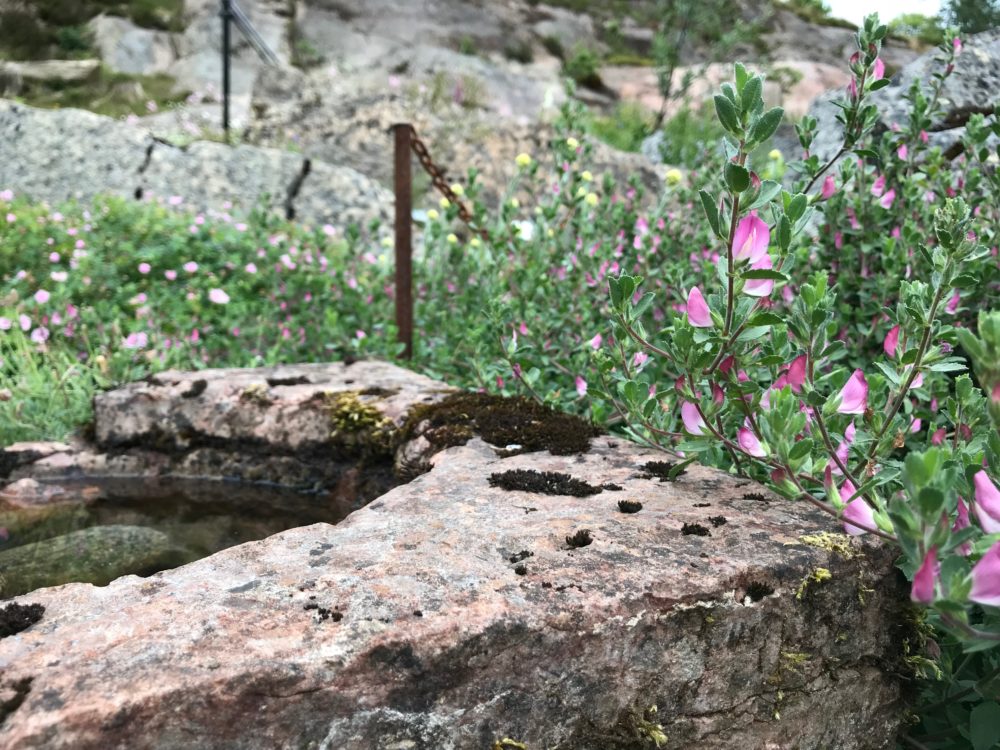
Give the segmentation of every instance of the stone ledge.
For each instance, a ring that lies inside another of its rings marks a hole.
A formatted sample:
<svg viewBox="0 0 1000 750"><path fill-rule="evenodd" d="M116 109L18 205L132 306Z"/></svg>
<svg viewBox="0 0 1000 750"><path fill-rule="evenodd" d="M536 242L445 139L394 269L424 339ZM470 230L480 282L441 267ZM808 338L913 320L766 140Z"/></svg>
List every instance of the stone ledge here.
<svg viewBox="0 0 1000 750"><path fill-rule="evenodd" d="M642 466L661 456L621 441L598 438L589 452L578 456L528 454L502 459L480 440L437 454L432 471L380 498L334 527L324 524L295 529L148 578L124 577L103 588L77 584L37 591L19 601L45 604L45 617L27 631L0 641L0 693L23 694L23 702L0 722L0 747L88 750L166 748L323 748L333 750L488 748L500 737L516 738L532 749L648 748L637 717L655 704L671 748L789 747L858 750L890 748L903 712L899 678L906 596L889 548L852 540L849 556L801 542L803 535L834 527L814 510L758 493L760 488L717 471L694 466L673 483L650 478ZM619 485L586 498L505 491L489 484L490 474L516 469L562 472L595 485ZM571 550L566 538L585 528L592 532L591 544ZM638 514L619 513L621 498L643 503Z"/></svg>

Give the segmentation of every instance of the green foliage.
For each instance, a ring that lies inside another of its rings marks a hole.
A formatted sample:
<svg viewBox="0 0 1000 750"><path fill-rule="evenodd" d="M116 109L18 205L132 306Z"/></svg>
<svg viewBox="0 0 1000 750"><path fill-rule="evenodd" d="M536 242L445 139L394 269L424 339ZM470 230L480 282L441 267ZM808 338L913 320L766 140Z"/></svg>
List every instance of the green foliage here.
<svg viewBox="0 0 1000 750"><path fill-rule="evenodd" d="M117 73L102 67L91 80L65 83L51 82L26 83L19 94L19 99L33 106L52 108L63 108L68 107L86 109L113 117L120 117L132 114L148 114L148 102L153 101L159 108L183 102L189 92L177 89L175 80L170 75L158 74L147 76ZM136 83L139 87L133 94L133 87Z"/></svg>
<svg viewBox="0 0 1000 750"><path fill-rule="evenodd" d="M616 106L610 116L604 117L595 117L590 121L589 130L595 137L622 151L638 151L644 139L649 135L651 126L654 116L638 103L624 103Z"/></svg>
<svg viewBox="0 0 1000 750"><path fill-rule="evenodd" d="M717 153L718 144L723 135L723 130L717 119L702 111L685 108L666 120L661 129L664 135L660 150L661 161L667 164L695 168L709 160L713 154Z"/></svg>
<svg viewBox="0 0 1000 750"><path fill-rule="evenodd" d="M578 46L572 52L568 58L564 61L563 68L564 73L575 82L580 85L595 89L603 89L603 83L599 75L600 61L596 53L586 47Z"/></svg>
<svg viewBox="0 0 1000 750"><path fill-rule="evenodd" d="M534 52L532 44L529 39L519 38L515 38L506 45L503 50L504 56L508 59L525 64L531 63L534 58Z"/></svg>
<svg viewBox="0 0 1000 750"><path fill-rule="evenodd" d="M916 39L921 43L927 45L939 45L944 39L944 30L938 16L928 16L918 13L904 13L889 22L890 33L896 36Z"/></svg>
<svg viewBox="0 0 1000 750"><path fill-rule="evenodd" d="M942 9L942 16L948 25L955 26L964 33L977 33L994 28L1000 27L1000 0L946 0Z"/></svg>

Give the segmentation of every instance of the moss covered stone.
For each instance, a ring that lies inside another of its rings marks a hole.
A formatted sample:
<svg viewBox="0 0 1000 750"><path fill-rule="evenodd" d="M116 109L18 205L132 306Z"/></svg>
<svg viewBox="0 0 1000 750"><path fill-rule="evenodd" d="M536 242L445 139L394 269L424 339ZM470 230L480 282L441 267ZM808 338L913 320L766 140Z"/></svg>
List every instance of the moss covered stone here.
<svg viewBox="0 0 1000 750"><path fill-rule="evenodd" d="M523 397L505 397L488 394L461 392L449 396L436 404L418 406L412 410L402 431L404 439L410 439L422 434L437 450L464 444L475 435L502 449L505 456L545 450L554 455L572 455L588 451L591 439L601 432L589 422L578 417L553 410L549 407Z"/></svg>

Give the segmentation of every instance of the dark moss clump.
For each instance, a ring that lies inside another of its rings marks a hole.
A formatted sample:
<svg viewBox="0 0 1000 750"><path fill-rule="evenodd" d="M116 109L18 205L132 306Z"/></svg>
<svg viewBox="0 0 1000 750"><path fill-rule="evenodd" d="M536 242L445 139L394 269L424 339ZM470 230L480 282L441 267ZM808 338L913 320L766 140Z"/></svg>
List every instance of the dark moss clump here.
<svg viewBox="0 0 1000 750"><path fill-rule="evenodd" d="M650 461L642 467L648 474L650 478L654 477L659 478L661 482L668 482L673 481L679 476L686 473L686 469L676 470L677 465L668 461Z"/></svg>
<svg viewBox="0 0 1000 750"><path fill-rule="evenodd" d="M602 489L609 491L622 491L623 487L619 485L612 483L606 483L602 485Z"/></svg>
<svg viewBox="0 0 1000 750"><path fill-rule="evenodd" d="M571 548L581 548L589 545L593 542L593 537L591 531L587 529L580 529L572 535L566 537L566 543Z"/></svg>
<svg viewBox="0 0 1000 750"><path fill-rule="evenodd" d="M626 500L618 500L618 508L620 512L627 514L633 514L639 512L643 507L641 502Z"/></svg>
<svg viewBox="0 0 1000 750"><path fill-rule="evenodd" d="M526 565L522 563L515 566L514 571L516 575L523 576L527 574L528 570Z"/></svg>
<svg viewBox="0 0 1000 750"><path fill-rule="evenodd" d="M700 524L694 523L684 523L681 531L683 535L711 536L711 533L708 528Z"/></svg>
<svg viewBox="0 0 1000 750"><path fill-rule="evenodd" d="M23 631L40 620L44 613L44 606L40 604L23 605L16 603L11 603L0 610L0 638L11 636Z"/></svg>
<svg viewBox="0 0 1000 750"><path fill-rule="evenodd" d="M775 589L771 586L762 582L756 581L750 583L747 587L746 592L746 596L750 597L751 601L756 602L774 593Z"/></svg>
<svg viewBox="0 0 1000 750"><path fill-rule="evenodd" d="M554 455L572 455L589 451L591 438L601 434L595 426L579 417L559 412L524 397L504 397L488 394L462 392L451 395L436 404L422 405L413 408L402 431L404 440L416 437L418 429L436 448L445 448L464 444L476 434L491 444L500 447L519 446L503 452L505 456L528 452L547 450Z"/></svg>
<svg viewBox="0 0 1000 750"><path fill-rule="evenodd" d="M717 516L713 516L708 519L713 527L717 528L727 523L727 519L723 516L719 515Z"/></svg>
<svg viewBox="0 0 1000 750"><path fill-rule="evenodd" d="M508 491L522 491L553 495L565 495L581 497L602 493L602 487L594 486L565 474L554 472L540 472L533 470L519 469L490 474L489 480L490 486L499 487Z"/></svg>
<svg viewBox="0 0 1000 750"><path fill-rule="evenodd" d="M522 561L534 555L534 553L527 550L523 550L519 552L512 555L508 558L510 563L517 563Z"/></svg>

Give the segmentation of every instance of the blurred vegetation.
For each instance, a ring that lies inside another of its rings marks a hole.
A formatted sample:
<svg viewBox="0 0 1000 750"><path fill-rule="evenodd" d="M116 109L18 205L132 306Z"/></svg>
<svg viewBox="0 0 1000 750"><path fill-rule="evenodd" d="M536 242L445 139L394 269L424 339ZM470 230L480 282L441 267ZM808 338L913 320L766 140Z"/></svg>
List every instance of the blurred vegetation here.
<svg viewBox="0 0 1000 750"><path fill-rule="evenodd" d="M95 55L85 25L93 18L101 14L124 17L141 27L178 32L183 29L184 0L30 0L14 0L0 8L0 58L19 60L54 59L71 59Z"/></svg>
<svg viewBox="0 0 1000 750"><path fill-rule="evenodd" d="M190 92L178 90L174 79L167 74L141 75L118 73L103 67L89 80L63 83L59 82L26 82L16 99L32 106L51 108L79 108L114 117L122 117L131 114L149 114L148 103L153 101L158 108L183 101Z"/></svg>

